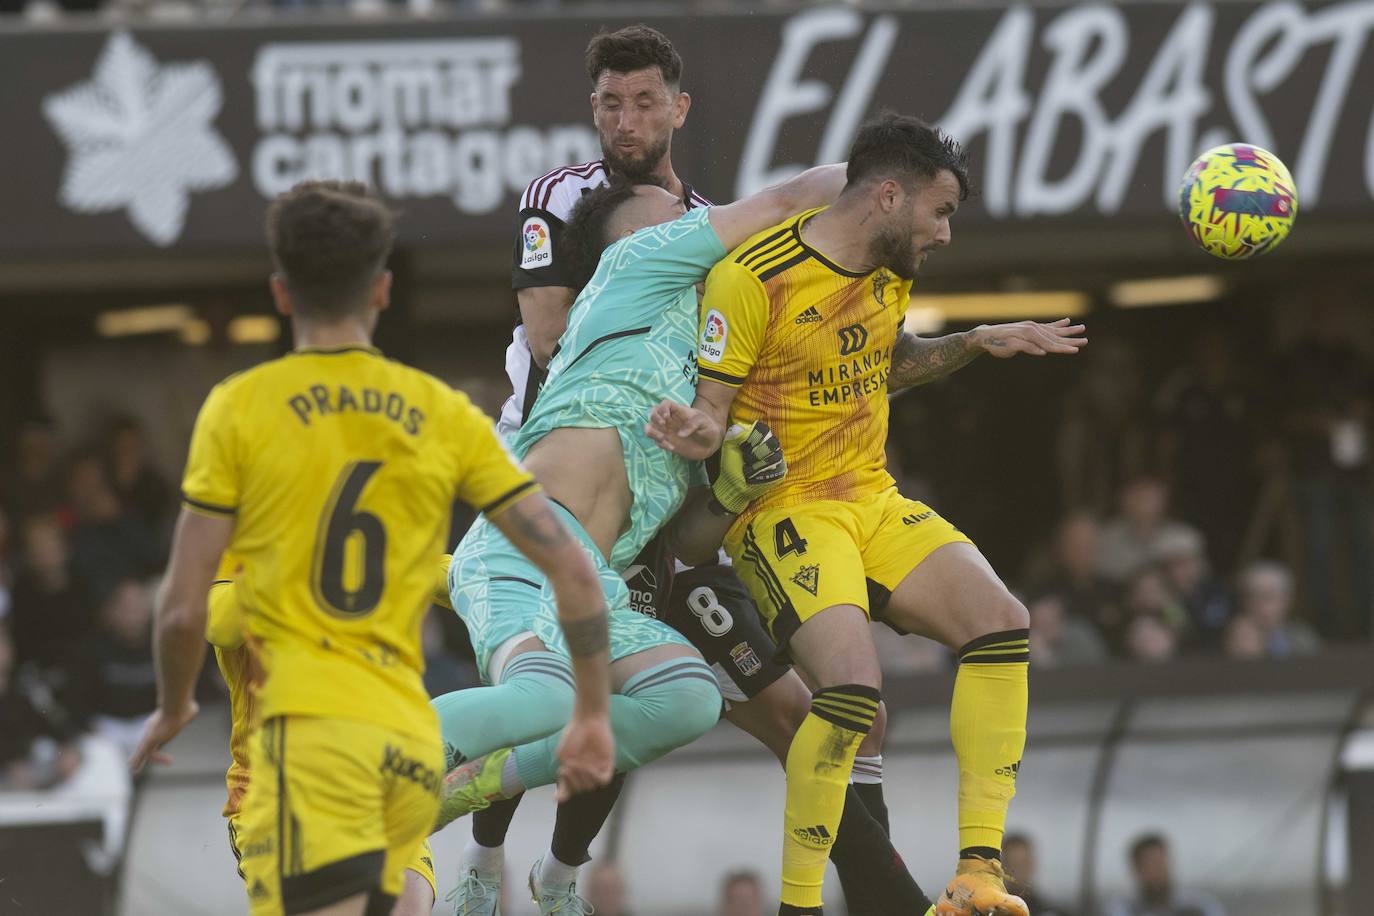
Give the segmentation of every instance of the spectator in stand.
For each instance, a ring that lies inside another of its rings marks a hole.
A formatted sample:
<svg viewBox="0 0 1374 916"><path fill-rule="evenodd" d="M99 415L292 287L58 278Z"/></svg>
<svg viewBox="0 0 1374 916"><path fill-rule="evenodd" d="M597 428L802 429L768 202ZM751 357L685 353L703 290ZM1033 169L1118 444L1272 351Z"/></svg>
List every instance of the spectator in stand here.
<svg viewBox="0 0 1374 916"><path fill-rule="evenodd" d="M56 685L61 690L63 680L69 679L76 667L75 657L81 636L87 632L91 624L90 604L75 585L70 569L68 543L58 517L54 512L32 516L24 523L20 540L21 549L14 575L12 624L19 657L58 674Z"/></svg>
<svg viewBox="0 0 1374 916"><path fill-rule="evenodd" d="M68 496L76 522L72 537L71 570L88 598L103 597L116 583L128 576L142 577L154 574L163 566L165 558L149 528L137 515L122 510L119 500L106 475L104 464L98 456L89 453L78 456L73 462L69 473Z"/></svg>
<svg viewBox="0 0 1374 916"><path fill-rule="evenodd" d="M1163 836L1155 833L1148 833L1138 837L1130 847L1129 859L1137 888L1134 898L1116 900L1107 905L1106 916L1225 916L1225 911L1217 900L1204 892L1175 889L1168 846Z"/></svg>
<svg viewBox="0 0 1374 916"><path fill-rule="evenodd" d="M1085 509L1099 513L1109 512L1123 482L1146 470L1150 452L1150 419L1144 397L1143 379L1133 350L1122 340L1096 339L1085 355L1086 362L1077 387L1067 394L1057 434L1056 451L1063 507L1073 510Z"/></svg>
<svg viewBox="0 0 1374 916"><path fill-rule="evenodd" d="M1346 321L1337 305L1348 297L1339 291L1314 298L1307 336L1287 353L1276 377L1294 486L1302 519L1305 592L1321 633L1328 638L1355 635L1369 637L1374 586L1374 540L1370 533L1374 503L1370 489L1371 459L1371 371L1363 355L1351 345ZM1350 605L1350 614L1342 614L1338 602L1343 596ZM1344 561L1339 568L1332 562L1337 556Z"/></svg>
<svg viewBox="0 0 1374 916"><path fill-rule="evenodd" d="M1176 630L1157 614L1142 614L1133 618L1126 631L1125 650L1129 660L1146 663L1160 663L1172 660L1177 656L1179 639Z"/></svg>
<svg viewBox="0 0 1374 916"><path fill-rule="evenodd" d="M149 463L146 435L142 426L132 417L120 417L112 423L108 432L105 453L107 477L123 511L137 517L150 531L160 533L168 523L173 505L173 489L164 476Z"/></svg>
<svg viewBox="0 0 1374 916"><path fill-rule="evenodd" d="M1161 386L1156 406L1161 426L1162 465L1167 471L1181 518L1204 532L1212 559L1224 570L1234 568L1257 491L1255 452L1253 387L1241 375L1232 336L1219 327L1207 328L1195 339L1192 361L1169 376Z"/></svg>
<svg viewBox="0 0 1374 916"><path fill-rule="evenodd" d="M1095 626L1087 620L1066 613L1062 599L1053 593L1047 593L1028 602L1031 629L1035 634L1030 647L1031 662L1037 669L1081 666L1099 664L1107 660L1109 656L1106 645Z"/></svg>
<svg viewBox="0 0 1374 916"><path fill-rule="evenodd" d="M1075 512L1065 518L1058 527L1052 562L1048 571L1037 578L1035 593L1058 598L1068 620L1087 620L1112 642L1119 642L1126 622L1122 611L1118 588L1098 572L1100 529L1094 516L1086 512Z"/></svg>
<svg viewBox="0 0 1374 916"><path fill-rule="evenodd" d="M75 772L80 762L79 754L69 740L74 737L45 717L30 698L18 688L14 672L16 661L14 646L7 626L0 622L0 790L27 791L48 788L64 780Z"/></svg>
<svg viewBox="0 0 1374 916"><path fill-rule="evenodd" d="M1232 619L1226 629L1223 641L1223 649L1226 657L1236 660L1261 660L1267 658L1264 633L1250 616L1243 614L1237 614Z"/></svg>
<svg viewBox="0 0 1374 916"><path fill-rule="evenodd" d="M1024 900L1033 916L1072 916L1072 912L1042 897L1036 886L1037 856L1034 844L1028 835L1014 832L1007 834L1003 841L1002 860L1007 875L1009 888Z"/></svg>
<svg viewBox="0 0 1374 916"><path fill-rule="evenodd" d="M765 916L762 886L759 875L751 870L741 870L728 873L722 881L720 906L717 916Z"/></svg>
<svg viewBox="0 0 1374 916"><path fill-rule="evenodd" d="M1293 577L1285 565L1270 561L1258 561L1247 566L1239 575L1240 615L1257 630L1263 647L1263 656L1274 659L1285 659L1308 656L1320 652L1321 640L1306 623L1291 618L1295 592Z"/></svg>
<svg viewBox="0 0 1374 916"><path fill-rule="evenodd" d="M1183 532L1197 533L1190 526L1168 517L1169 491L1163 480L1154 475L1137 475L1126 484L1120 494L1120 514L1103 527L1098 552L1098 572L1111 581L1124 582L1139 569L1156 561L1162 544L1169 538Z"/></svg>
<svg viewBox="0 0 1374 916"><path fill-rule="evenodd" d="M622 873L614 861L608 860L598 860L590 869L587 884L587 901L598 916L631 916L631 912L626 906L626 883Z"/></svg>
<svg viewBox="0 0 1374 916"><path fill-rule="evenodd" d="M1181 636L1188 631L1190 625L1187 611L1171 588L1162 570L1157 566L1150 564L1136 571L1127 584L1125 595L1125 602L1128 619L1132 620L1141 616L1152 616L1158 618Z"/></svg>
<svg viewBox="0 0 1374 916"><path fill-rule="evenodd" d="M74 703L92 723L94 731L119 745L127 758L137 745L145 717L156 708L156 675L151 647L153 612L152 591L139 579L125 578L115 583L101 602L95 629L87 638L82 655L82 677Z"/></svg>
<svg viewBox="0 0 1374 916"><path fill-rule="evenodd" d="M21 525L28 516L56 509L62 502L61 478L57 460L57 445L55 427L47 419L34 419L23 423L17 434L14 460L0 484L0 503L9 511L13 524Z"/></svg>
<svg viewBox="0 0 1374 916"><path fill-rule="evenodd" d="M1210 572L1203 536L1195 530L1181 528L1165 532L1158 540L1156 558L1165 583L1187 614L1191 640L1201 648L1213 650L1220 646L1222 635L1232 612L1232 598L1226 586Z"/></svg>

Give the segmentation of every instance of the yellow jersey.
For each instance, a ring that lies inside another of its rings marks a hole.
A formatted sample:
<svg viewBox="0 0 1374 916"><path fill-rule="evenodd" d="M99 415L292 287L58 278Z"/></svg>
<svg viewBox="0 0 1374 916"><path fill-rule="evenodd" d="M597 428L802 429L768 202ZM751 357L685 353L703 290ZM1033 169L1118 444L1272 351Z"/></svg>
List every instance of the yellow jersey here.
<svg viewBox="0 0 1374 916"><path fill-rule="evenodd" d="M240 561L227 552L221 560L220 568L210 590L208 605L207 639L214 649L217 664L229 692L231 723L230 745L231 763L226 773L227 799L222 814L230 818L238 812L249 781L248 739L253 723L255 708L253 692L262 679L261 670L243 635L244 615L234 580L243 573Z"/></svg>
<svg viewBox="0 0 1374 916"><path fill-rule="evenodd" d="M227 379L210 393L197 419L183 484L183 500L189 510L236 520L229 550L244 564L237 586L249 643L261 663L264 677L254 696L261 719L293 714L364 721L420 737L433 737L438 724L422 682L421 621L432 594L434 561L442 552L454 497L488 513L503 509L538 486L503 447L490 420L461 395L430 375L387 359L370 346L301 349Z"/></svg>
<svg viewBox="0 0 1374 916"><path fill-rule="evenodd" d="M884 464L888 422L887 384L892 348L908 307L910 284L882 268L867 272L848 271L803 242L801 229L820 209L803 213L750 238L714 267L708 277L701 316L698 364L700 378L739 388L731 412L731 423L766 422L778 438L789 468L784 482L751 506L736 524L743 524L760 510L824 500L851 500L895 485Z"/></svg>

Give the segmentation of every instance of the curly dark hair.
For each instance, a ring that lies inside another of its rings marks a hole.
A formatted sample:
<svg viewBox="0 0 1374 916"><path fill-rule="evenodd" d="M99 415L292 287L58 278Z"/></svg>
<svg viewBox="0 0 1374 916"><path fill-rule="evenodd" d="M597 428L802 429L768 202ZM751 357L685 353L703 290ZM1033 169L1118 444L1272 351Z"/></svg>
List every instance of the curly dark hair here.
<svg viewBox="0 0 1374 916"><path fill-rule="evenodd" d="M563 252L571 266L569 273L574 289L580 290L588 283L595 272L602 254L613 241L609 234L610 222L617 210L634 196L637 183L621 178L613 178L611 182L584 195L574 208L565 227L562 238Z"/></svg>
<svg viewBox="0 0 1374 916"><path fill-rule="evenodd" d="M604 71L626 73L657 65L665 84L674 87L680 86L683 65L682 60L672 43L662 32L643 24L638 24L611 31L601 31L590 40L585 53L585 62L589 78L594 85Z"/></svg>
<svg viewBox="0 0 1374 916"><path fill-rule="evenodd" d="M954 175L960 186L960 200L966 199L970 193L967 155L958 142L920 119L891 112L883 112L859 127L849 155L846 180L852 185L870 178L914 177L930 180L946 169Z"/></svg>
<svg viewBox="0 0 1374 916"><path fill-rule="evenodd" d="M290 291L294 305L304 317L331 320L343 318L364 307L372 283L383 269L395 239L395 214L361 182L309 181L300 183L276 198L268 207L266 223L267 238L274 266Z"/></svg>

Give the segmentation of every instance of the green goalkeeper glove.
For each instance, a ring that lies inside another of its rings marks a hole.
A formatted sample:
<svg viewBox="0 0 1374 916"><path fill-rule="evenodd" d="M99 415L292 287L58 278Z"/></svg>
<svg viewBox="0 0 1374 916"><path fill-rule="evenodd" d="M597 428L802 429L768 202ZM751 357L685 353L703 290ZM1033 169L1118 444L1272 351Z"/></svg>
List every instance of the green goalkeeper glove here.
<svg viewBox="0 0 1374 916"><path fill-rule="evenodd" d="M779 443L767 425L759 420L747 426L734 425L728 431L720 451L720 470L712 488L715 500L724 511L736 515L742 513L752 501L765 494L783 480L786 474L786 462Z"/></svg>

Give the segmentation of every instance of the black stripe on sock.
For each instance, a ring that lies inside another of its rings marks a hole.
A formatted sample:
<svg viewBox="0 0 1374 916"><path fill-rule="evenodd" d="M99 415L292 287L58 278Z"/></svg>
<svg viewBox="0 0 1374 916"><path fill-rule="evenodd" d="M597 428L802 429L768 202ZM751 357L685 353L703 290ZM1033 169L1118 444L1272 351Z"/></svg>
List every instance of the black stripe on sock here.
<svg viewBox="0 0 1374 916"><path fill-rule="evenodd" d="M980 858L986 860L1000 860L1001 851L992 847L975 846L961 849L960 854L960 858Z"/></svg>
<svg viewBox="0 0 1374 916"><path fill-rule="evenodd" d="M871 729L881 697L879 690L862 685L853 684L821 689L813 695L810 712L823 720L840 727L865 734Z"/></svg>
<svg viewBox="0 0 1374 916"><path fill-rule="evenodd" d="M1003 631L987 634L970 641L961 648L958 654L960 662L964 661L966 655L1003 643L1012 643L1029 640L1029 628L1013 630Z"/></svg>

